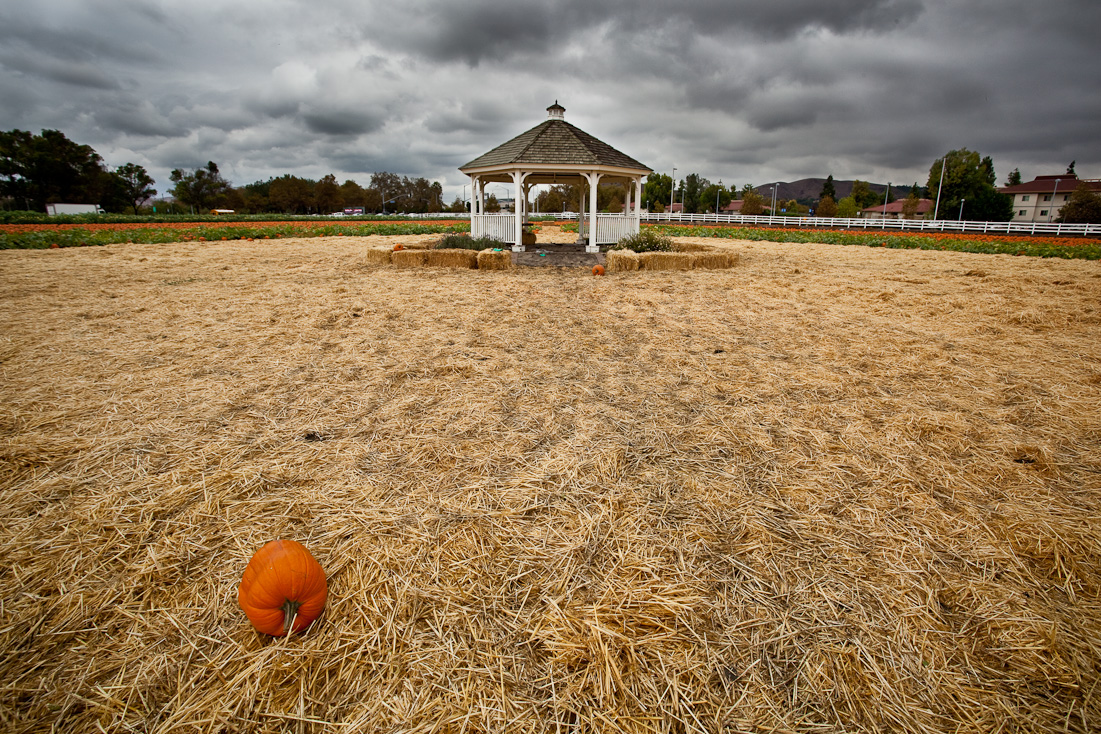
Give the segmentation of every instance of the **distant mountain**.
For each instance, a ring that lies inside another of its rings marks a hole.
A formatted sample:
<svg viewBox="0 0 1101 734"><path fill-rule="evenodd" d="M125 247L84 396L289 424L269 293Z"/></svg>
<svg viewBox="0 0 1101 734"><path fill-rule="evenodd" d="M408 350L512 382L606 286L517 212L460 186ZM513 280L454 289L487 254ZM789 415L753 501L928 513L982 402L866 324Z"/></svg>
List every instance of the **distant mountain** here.
<svg viewBox="0 0 1101 734"><path fill-rule="evenodd" d="M806 178L791 182L772 182L755 186L757 193L768 198L772 195L770 187L774 186L778 187L777 197L780 201L793 199L805 204L817 202L827 178ZM839 200L851 194L854 180L840 180L834 179L834 186ZM891 191L895 198L905 198L909 193L911 186L900 186L892 184ZM885 194L887 185L868 182L870 189L881 194Z"/></svg>

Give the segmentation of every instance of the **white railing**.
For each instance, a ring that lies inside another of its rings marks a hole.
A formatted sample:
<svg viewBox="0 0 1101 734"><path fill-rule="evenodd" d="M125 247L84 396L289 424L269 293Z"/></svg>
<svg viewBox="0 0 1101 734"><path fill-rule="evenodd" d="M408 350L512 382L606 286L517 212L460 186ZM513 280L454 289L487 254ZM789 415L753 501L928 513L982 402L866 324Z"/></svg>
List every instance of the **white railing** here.
<svg viewBox="0 0 1101 734"><path fill-rule="evenodd" d="M596 221L595 244L613 244L625 237L638 232L639 226L639 221L637 217L617 214L597 214Z"/></svg>
<svg viewBox="0 0 1101 734"><path fill-rule="evenodd" d="M485 236L492 238L501 242L511 244L515 242L516 217L512 214L484 214L471 216L471 235L474 239Z"/></svg>
<svg viewBox="0 0 1101 734"><path fill-rule="evenodd" d="M714 223L761 227L806 228L832 228L876 230L958 232L1020 234L1035 234L1059 236L1074 236L1101 235L1101 224L1070 224L1035 222L997 222L942 220L914 220L882 218L849 218L762 216L723 214L642 213L642 220L648 222Z"/></svg>

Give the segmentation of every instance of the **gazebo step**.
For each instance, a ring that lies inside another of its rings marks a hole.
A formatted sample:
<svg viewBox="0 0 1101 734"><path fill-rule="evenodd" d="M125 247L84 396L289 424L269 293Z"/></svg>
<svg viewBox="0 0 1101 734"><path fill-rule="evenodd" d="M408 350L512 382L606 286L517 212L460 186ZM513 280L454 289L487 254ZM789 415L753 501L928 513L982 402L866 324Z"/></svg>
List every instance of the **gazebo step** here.
<svg viewBox="0 0 1101 734"><path fill-rule="evenodd" d="M597 264L604 265L606 260L605 253L567 252L548 252L542 253L535 251L511 252L512 261L515 266L522 267L578 267L591 268Z"/></svg>

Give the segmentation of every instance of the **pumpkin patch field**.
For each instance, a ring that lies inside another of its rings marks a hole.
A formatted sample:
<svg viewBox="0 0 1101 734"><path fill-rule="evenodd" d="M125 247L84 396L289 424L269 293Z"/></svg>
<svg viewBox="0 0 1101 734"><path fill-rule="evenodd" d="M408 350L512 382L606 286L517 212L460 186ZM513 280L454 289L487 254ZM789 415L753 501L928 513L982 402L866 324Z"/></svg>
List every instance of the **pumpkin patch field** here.
<svg viewBox="0 0 1101 734"><path fill-rule="evenodd" d="M1101 723L1101 261L943 251L681 238L737 252L737 266L724 270L591 273L589 269L466 270L388 266L396 244L414 250L424 238L378 235L0 250L0 730L7 732L1088 732ZM298 573L310 589L284 608L267 574L283 582Z"/></svg>

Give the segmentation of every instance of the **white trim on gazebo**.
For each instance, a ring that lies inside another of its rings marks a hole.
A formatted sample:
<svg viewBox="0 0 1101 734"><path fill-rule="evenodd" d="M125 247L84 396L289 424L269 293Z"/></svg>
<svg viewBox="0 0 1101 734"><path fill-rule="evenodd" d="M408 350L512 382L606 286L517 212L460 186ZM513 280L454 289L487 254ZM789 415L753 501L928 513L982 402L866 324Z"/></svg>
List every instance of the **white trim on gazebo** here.
<svg viewBox="0 0 1101 734"><path fill-rule="evenodd" d="M588 197L582 196L579 218L579 242L587 242L586 252L598 252L600 245L614 244L624 237L639 232L643 179L651 170L564 122L564 109L556 103L548 108L548 121L459 169L472 178L471 233L473 237L488 236L510 245L514 251L523 251L523 225L527 215L528 194L533 185L580 182ZM558 122L566 135L576 136L579 146L588 145L596 151L580 148L589 162L567 162L553 159L577 156L573 150L557 151L552 147L549 153L528 154L548 124ZM627 197L622 214L597 214L597 189L602 179L626 182ZM510 214L489 214L485 212L485 188L490 183L512 184L514 194L514 211ZM505 150L512 145L517 150Z"/></svg>

